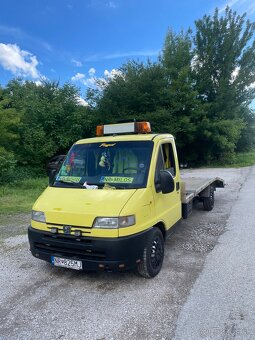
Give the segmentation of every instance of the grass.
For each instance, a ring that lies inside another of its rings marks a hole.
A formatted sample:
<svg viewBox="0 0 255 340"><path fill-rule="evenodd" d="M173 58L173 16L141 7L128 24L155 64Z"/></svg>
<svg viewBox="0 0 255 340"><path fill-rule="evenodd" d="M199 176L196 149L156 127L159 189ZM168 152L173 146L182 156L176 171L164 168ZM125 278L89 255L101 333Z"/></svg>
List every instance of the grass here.
<svg viewBox="0 0 255 340"><path fill-rule="evenodd" d="M18 181L13 183L0 186L0 217L6 215L20 213L26 213L30 212L33 204L38 197L46 187L48 183L48 178L44 177L43 178L31 179L27 179L22 181Z"/></svg>
<svg viewBox="0 0 255 340"><path fill-rule="evenodd" d="M205 167L211 168L209 167L217 167L230 168L234 168L245 167L255 165L255 149L247 152L241 152L236 154L233 160L229 161L231 162L225 161L213 162Z"/></svg>
<svg viewBox="0 0 255 340"><path fill-rule="evenodd" d="M255 148L254 150L247 152L237 153L236 158L236 160L232 166L237 167L241 167L250 166L255 164Z"/></svg>

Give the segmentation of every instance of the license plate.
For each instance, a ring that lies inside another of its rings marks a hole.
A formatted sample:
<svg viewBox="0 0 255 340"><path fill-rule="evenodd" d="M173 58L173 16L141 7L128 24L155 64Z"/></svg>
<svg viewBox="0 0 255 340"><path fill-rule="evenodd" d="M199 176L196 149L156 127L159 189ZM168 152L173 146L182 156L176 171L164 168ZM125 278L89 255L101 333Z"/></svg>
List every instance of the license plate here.
<svg viewBox="0 0 255 340"><path fill-rule="evenodd" d="M61 267L74 269L77 270L82 270L82 261L68 259L52 256L51 259L52 264L55 266Z"/></svg>

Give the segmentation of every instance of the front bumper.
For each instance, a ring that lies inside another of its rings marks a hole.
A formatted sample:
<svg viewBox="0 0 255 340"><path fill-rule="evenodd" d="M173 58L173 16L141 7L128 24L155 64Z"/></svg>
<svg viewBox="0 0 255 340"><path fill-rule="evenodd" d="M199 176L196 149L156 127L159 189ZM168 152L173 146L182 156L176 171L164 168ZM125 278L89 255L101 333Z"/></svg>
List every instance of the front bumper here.
<svg viewBox="0 0 255 340"><path fill-rule="evenodd" d="M51 257L53 256L82 261L83 270L93 271L98 270L114 271L134 269L142 259L143 253L147 240L152 229L130 236L114 238L78 237L60 234L53 234L49 232L40 231L29 226L28 231L28 236L30 245L30 249L33 256L51 263Z"/></svg>

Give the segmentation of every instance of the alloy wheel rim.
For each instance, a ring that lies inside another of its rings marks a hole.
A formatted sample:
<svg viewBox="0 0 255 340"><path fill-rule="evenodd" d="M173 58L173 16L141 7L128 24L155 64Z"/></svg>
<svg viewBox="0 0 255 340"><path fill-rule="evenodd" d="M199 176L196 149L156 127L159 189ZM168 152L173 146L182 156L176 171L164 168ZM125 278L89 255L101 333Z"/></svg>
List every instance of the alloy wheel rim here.
<svg viewBox="0 0 255 340"><path fill-rule="evenodd" d="M162 243L159 237L158 237L152 242L151 253L151 264L154 269L156 269L161 265L163 256L163 250Z"/></svg>

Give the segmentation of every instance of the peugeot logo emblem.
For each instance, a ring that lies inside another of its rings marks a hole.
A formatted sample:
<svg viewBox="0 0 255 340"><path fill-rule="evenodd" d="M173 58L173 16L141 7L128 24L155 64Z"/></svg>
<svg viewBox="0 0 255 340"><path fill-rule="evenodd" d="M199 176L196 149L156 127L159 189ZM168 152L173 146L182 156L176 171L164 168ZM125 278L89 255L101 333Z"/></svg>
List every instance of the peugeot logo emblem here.
<svg viewBox="0 0 255 340"><path fill-rule="evenodd" d="M63 229L64 234L71 234L71 226L65 225L64 224Z"/></svg>

